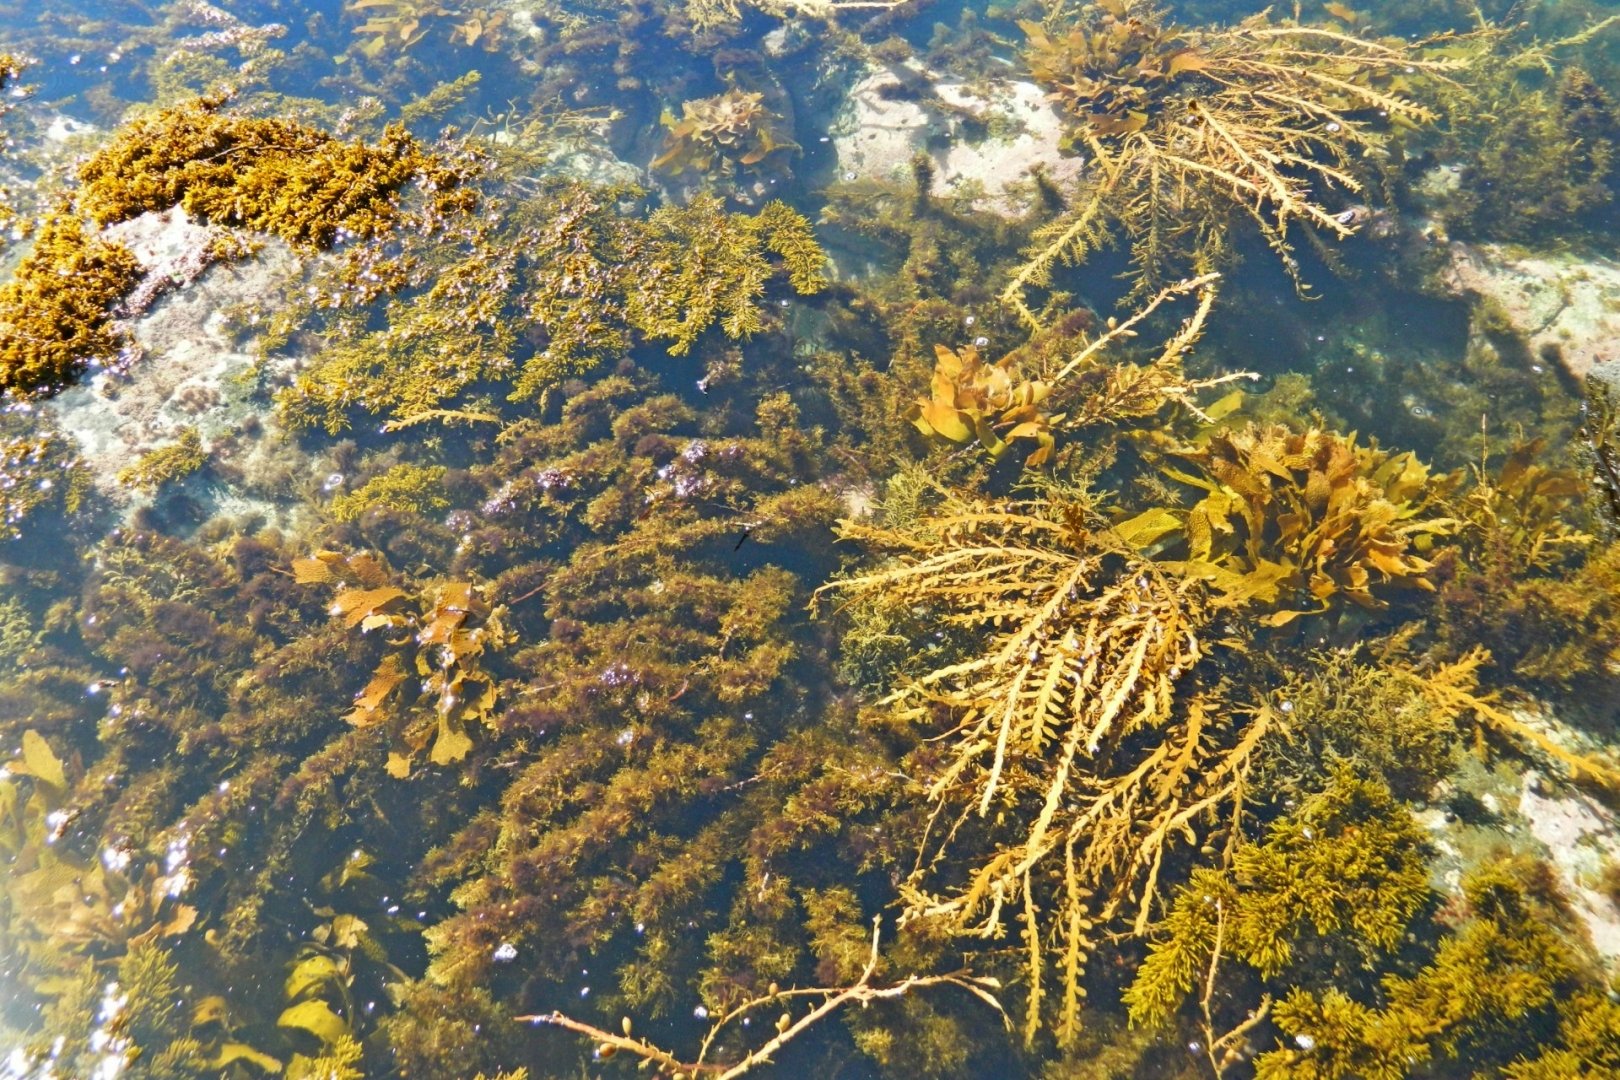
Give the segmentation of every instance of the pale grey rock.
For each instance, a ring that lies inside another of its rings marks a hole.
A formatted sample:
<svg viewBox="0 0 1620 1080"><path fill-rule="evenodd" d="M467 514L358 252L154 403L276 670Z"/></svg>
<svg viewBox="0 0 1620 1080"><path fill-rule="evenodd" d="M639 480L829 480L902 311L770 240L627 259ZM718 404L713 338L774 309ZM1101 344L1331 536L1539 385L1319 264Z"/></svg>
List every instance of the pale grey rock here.
<svg viewBox="0 0 1620 1080"><path fill-rule="evenodd" d="M304 258L279 241L268 240L257 254L240 262L207 264L200 252L219 231L188 220L178 208L163 214L150 213L108 229L107 234L132 248L148 272L136 293L146 297L150 310L133 310L123 324L133 343L116 365L92 372L81 384L64 391L40 407L76 444L97 488L132 511L151 500L120 485L117 475L147 451L176 442L183 428L196 427L205 446L247 479L242 489L216 484L200 484L197 494L212 513L258 513L273 521L282 518L282 502L250 491L254 474L275 473L279 442L263 419L267 407L253 374L256 358L229 332L227 311L238 305L278 297L303 276Z"/></svg>
<svg viewBox="0 0 1620 1080"><path fill-rule="evenodd" d="M1457 296L1496 305L1528 347L1533 363L1559 363L1572 377L1582 380L1597 363L1620 358L1620 263L1607 258L1561 253L1532 253L1502 245L1451 243L1448 262L1440 276L1442 286Z"/></svg>
<svg viewBox="0 0 1620 1080"><path fill-rule="evenodd" d="M1547 794L1534 772L1526 773L1517 811L1527 822L1530 834L1544 847L1546 860L1552 865L1573 911L1585 928L1595 951L1609 964L1620 962L1620 911L1611 897L1593 888L1606 866L1620 863L1620 824L1614 812L1582 793Z"/></svg>
<svg viewBox="0 0 1620 1080"><path fill-rule="evenodd" d="M96 134L99 130L94 124L76 119L65 114L56 114L50 118L42 133L45 140L52 143L62 144L88 136Z"/></svg>
<svg viewBox="0 0 1620 1080"><path fill-rule="evenodd" d="M546 174L603 186L644 186L649 181L645 171L617 157L604 145L592 145L584 148L559 150L551 158L546 167Z"/></svg>
<svg viewBox="0 0 1620 1080"><path fill-rule="evenodd" d="M1060 151L1065 120L1036 84L1010 79L985 92L920 71L913 72L947 108L931 107L911 93L895 94L904 84L899 76L887 69L869 73L856 82L830 128L839 174L846 179L909 180L913 155L926 150L934 164L933 195L940 196L977 191L976 208L1011 217L1023 212L1027 200L1016 194L1016 186L1028 180L1031 169L1040 166L1055 183L1065 187L1081 175L1083 161ZM950 115L956 109L971 114L990 134L971 142L961 122Z"/></svg>

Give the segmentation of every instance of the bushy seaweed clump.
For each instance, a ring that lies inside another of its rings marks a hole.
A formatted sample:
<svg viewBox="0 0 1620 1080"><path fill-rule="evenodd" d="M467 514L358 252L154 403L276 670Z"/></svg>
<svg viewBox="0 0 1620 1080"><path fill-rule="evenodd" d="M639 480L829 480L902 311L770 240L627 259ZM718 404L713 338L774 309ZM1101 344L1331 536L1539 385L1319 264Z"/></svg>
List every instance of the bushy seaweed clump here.
<svg viewBox="0 0 1620 1080"><path fill-rule="evenodd" d="M342 431L360 411L408 423L456 408L485 407L475 395L504 387L512 400L532 400L644 341L656 342L676 356L687 354L711 327L739 341L760 332L775 319L764 299L779 280L799 296L816 293L826 286L823 255L804 216L776 201L754 214L728 213L716 196L700 195L685 207L664 207L641 219L619 209L636 191L553 180L530 199L490 201L492 212L471 228L409 248L414 269L389 304L387 327L332 344L277 400L283 416L296 427ZM281 316L278 332L287 332L308 312ZM342 270L330 286L340 294L346 287ZM370 273L395 281L394 270L373 268Z"/></svg>
<svg viewBox="0 0 1620 1080"><path fill-rule="evenodd" d="M332 500L329 510L335 520L342 522L352 521L374 507L428 514L446 509L450 504L444 485L447 469L442 466L422 466L409 463L403 463L392 467L367 481L353 491L340 494Z"/></svg>
<svg viewBox="0 0 1620 1080"><path fill-rule="evenodd" d="M89 360L114 358L122 346L122 338L113 327L113 310L141 278L140 263L126 247L89 234L80 218L68 208L50 213L38 230L31 249L0 289L0 388L7 396L26 397L50 394L73 382Z"/></svg>
<svg viewBox="0 0 1620 1080"><path fill-rule="evenodd" d="M1124 998L1133 1022L1154 1026L1168 1025L1190 1000L1199 1000L1212 1062L1219 1070L1232 1062L1218 1059L1217 1014L1232 1011L1212 1004L1209 988L1225 963L1244 963L1265 980L1298 976L1299 953L1310 953L1314 965L1353 967L1393 951L1430 895L1422 829L1378 781L1359 780L1348 766L1339 767L1327 786L1268 827L1264 843L1243 841L1231 852L1230 865L1222 869L1197 869L1177 892Z"/></svg>
<svg viewBox="0 0 1620 1080"><path fill-rule="evenodd" d="M1620 109L1605 88L1580 68L1564 70L1555 86L1517 93L1500 86L1494 122L1469 125L1470 138L1459 148L1466 160L1457 191L1448 198L1444 211L1452 234L1465 238L1532 242L1571 237L1574 232L1606 228L1615 220L1611 212L1620 165Z"/></svg>
<svg viewBox="0 0 1620 1080"><path fill-rule="evenodd" d="M1255 773L1257 787L1277 792L1320 790L1341 766L1350 768L1361 776L1380 779L1400 799L1416 802L1427 798L1454 766L1461 744L1456 713L1414 691L1409 679L1357 651L1343 650L1295 658L1279 673L1278 700L1287 701L1296 720L1281 737L1262 747Z"/></svg>
<svg viewBox="0 0 1620 1080"><path fill-rule="evenodd" d="M1338 987L1291 991L1277 1002L1274 1011L1276 1026L1295 1043L1258 1056L1255 1075L1263 1080L1363 1078L1401 1080L1419 1063L1456 1060L1476 1073L1487 1068L1509 1077L1602 1075L1620 1062L1612 1038L1620 1012L1595 984L1594 971L1560 933L1559 899L1536 888L1534 869L1506 860L1479 871L1462 884L1466 915L1452 932L1441 937L1428 963L1413 975L1385 974L1374 1001L1362 1000ZM1526 1048L1523 1033L1528 1030L1549 1032L1543 1040Z"/></svg>
<svg viewBox="0 0 1620 1080"><path fill-rule="evenodd" d="M524 1008L579 1007L573 969L592 956L587 1014L616 1027L620 1008L646 1015L681 1015L701 1004L716 1014L776 980L807 979L818 958L842 979L865 953L866 915L844 874L828 873L834 849L861 862L882 861L889 844L866 814L895 790L864 737L843 741L824 727L800 667L815 647L793 629L805 586L780 563L801 558L837 505L826 491L797 482L815 475L819 443L783 396L766 397L748 430L714 430L671 395L642 391L629 379L612 376L569 402L559 425L524 424L509 436L493 467L479 471L480 503L461 560L513 597L513 618L532 630L512 660L533 692L518 691L500 722L507 735L532 749L505 789L502 812L474 819L422 869L423 881L454 887L460 913L430 930L430 981L463 992L512 982L494 954L503 941L557 980L529 990ZM508 551L540 551L540 564L511 563Z"/></svg>
<svg viewBox="0 0 1620 1080"><path fill-rule="evenodd" d="M39 228L31 250L0 292L0 389L19 396L50 394L72 381L88 361L115 355L123 342L113 323L118 307L140 280L143 269L128 248L87 231L81 214L104 226L178 205L207 222L265 232L306 247L329 247L342 231L362 238L383 235L399 224L401 188L414 180L433 193L434 210L443 214L468 207L470 195L459 186L463 175L426 152L400 126L386 130L380 148L345 142L296 122L228 116L219 111L224 100L204 98L133 121L79 168L81 186L72 202L48 216Z"/></svg>
<svg viewBox="0 0 1620 1080"><path fill-rule="evenodd" d="M1612 40L1620 19L1612 15L1599 19L1578 12L1560 21L1550 6L1535 13L1540 18L1479 24L1471 33L1446 39L1443 47L1464 73L1457 84L1440 88L1451 99L1454 122L1434 135L1436 158L1447 166L1430 174L1420 188L1426 207L1452 234L1468 239L1543 244L1554 242L1584 244L1612 228L1620 139L1620 109L1606 85ZM1540 37L1549 27L1576 25L1560 37Z"/></svg>
<svg viewBox="0 0 1620 1080"><path fill-rule="evenodd" d="M1042 23L1024 22L1029 70L1073 119L1072 142L1093 160L1063 212L1037 232L1028 256L1001 296L1025 315L1026 288L1050 284L1053 268L1082 261L1112 237L1123 236L1130 245L1139 294L1148 294L1184 273L1207 271L1227 250L1234 223L1251 224L1298 281L1292 237L1343 239L1356 231L1357 218L1336 201L1360 197L1397 121L1419 126L1439 115L1416 94L1453 65L1404 42L1366 38L1333 28L1272 19L1266 12L1225 28L1180 28L1143 0L1106 0L1073 17L1065 10Z"/></svg>
<svg viewBox="0 0 1620 1080"><path fill-rule="evenodd" d="M913 406L917 427L955 442L977 439L993 454L1011 438L1061 426L1080 452L1053 457L1053 473L1020 499L930 485L891 504L888 524L846 520L839 531L880 558L823 590L847 601L855 647L891 661L883 709L930 738L913 774L925 780L937 826L900 891L908 925L968 941L1020 936L1026 1037L1033 1043L1050 1024L1061 1046L1080 1046L1082 1002L1115 981L1092 971L1092 957L1149 934L1163 911L1200 922L1201 955L1181 951L1177 977L1148 990L1168 968L1143 968L1142 1016L1178 1014L1180 997L1203 985L1200 1040L1219 1074L1265 1020L1269 1004L1245 1018L1209 1004L1219 958L1242 959L1284 988L1306 984L1330 950L1313 944L1310 965L1296 964L1289 942L1307 925L1380 955L1393 951L1428 895L1419 835L1389 790L1422 799L1446 771L1467 722L1565 766L1572 777L1620 791L1620 770L1606 759L1583 757L1524 723L1479 686L1490 656L1475 644L1426 636L1420 662L1407 658L1424 617L1460 568L1489 565L1480 544L1516 565L1567 574L1579 535L1558 518L1562 481L1521 455L1508 463L1501 486L1433 474L1412 454L1390 454L1329 430L1227 421L1207 433L1177 361L1196 333L1196 317L1148 364L1118 358L1131 319L1076 345L1068 361L1035 382L1008 361L989 366L942 349L931 395ZM1217 885L1229 873L1241 887L1278 888L1261 917L1232 906L1222 917ZM1363 662L1323 660L1311 647L1363 635L1382 642ZM1299 820L1348 798L1359 821ZM1188 882L1186 895L1217 906L1198 914L1165 891L1171 880ZM1120 495L1100 497L1089 488L1100 457ZM869 647L899 626L923 648ZM1374 788L1347 795L1351 768L1381 775ZM1087 388L1063 411L1057 401L1080 370ZM1366 869L1370 897L1356 898L1344 875ZM1310 768L1288 763L1302 750L1327 756ZM1336 875L1334 889L1309 884L1310 874ZM1344 705L1349 685L1370 696Z"/></svg>
<svg viewBox="0 0 1620 1080"><path fill-rule="evenodd" d="M823 728L815 641L798 616L807 589L793 570L828 566L823 537L838 500L814 481L827 449L784 394L747 390L704 417L640 375L607 377L572 397L557 423L524 422L444 494L454 507L374 504L311 550L271 534L200 546L132 529L72 562L81 593L23 636L37 676L7 679L6 741L22 737L22 715L50 719L49 742L79 744L19 846L51 866L11 890L5 931L70 980L154 937L202 996L269 969L285 973L283 992L174 1017L174 1032L131 1034L129 1057L152 1062L178 1037L207 1061L273 1059L313 1075L351 1075L382 1061L432 1073L452 1044L469 1072L510 1067L544 1050L508 1022L516 1011L580 1003L573 980L590 967L592 1019L617 1026L620 1012L717 1010L781 983L853 981L869 952L871 906L858 891L893 859L897 821L877 820L900 788L876 739ZM49 1003L37 1045L77 1033L86 1002L51 983L31 990ZM45 844L45 814L65 806L75 822L69 841ZM431 977L408 981L392 963L409 964L427 929ZM404 891L425 921L384 912ZM343 838L338 850L307 842L311 830ZM503 967L503 944L524 961Z"/></svg>
<svg viewBox="0 0 1620 1080"><path fill-rule="evenodd" d="M147 452L135 463L120 471L118 478L120 482L139 491L154 492L166 484L186 477L202 469L208 460L209 454L202 442L200 432L194 427L185 427L175 443Z"/></svg>
<svg viewBox="0 0 1620 1080"><path fill-rule="evenodd" d="M1545 462L1545 446L1538 441L1513 447L1494 474L1481 472L1468 496L1458 503L1459 537L1467 554L1448 563L1439 595L1441 631L1459 650L1478 645L1490 649L1494 664L1516 677L1546 686L1577 688L1600 699L1607 696L1606 686L1620 673L1620 646L1614 630L1620 623L1620 549L1598 541L1586 482L1575 470Z"/></svg>
<svg viewBox="0 0 1620 1080"><path fill-rule="evenodd" d="M427 152L400 126L387 128L377 148L346 142L297 122L222 114L223 98L203 98L132 121L80 168L79 206L100 226L179 205L194 217L216 224L244 227L308 247L328 248L342 231L364 239L388 231L398 219L398 195L407 183L420 183L440 201L454 206L467 196L460 189L461 174Z"/></svg>

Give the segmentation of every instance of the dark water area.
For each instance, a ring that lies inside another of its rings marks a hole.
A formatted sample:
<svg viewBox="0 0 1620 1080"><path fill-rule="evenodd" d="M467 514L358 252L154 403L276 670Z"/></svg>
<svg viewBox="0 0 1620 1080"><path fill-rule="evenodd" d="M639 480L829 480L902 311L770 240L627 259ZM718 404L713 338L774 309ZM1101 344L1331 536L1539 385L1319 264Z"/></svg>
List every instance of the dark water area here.
<svg viewBox="0 0 1620 1080"><path fill-rule="evenodd" d="M56 0L0 4L0 1068L4 1078L1040 1077L1091 1080L1620 1077L1620 264L1613 256L1620 165L1619 10L1599 3L1067 3L1062 0Z"/></svg>

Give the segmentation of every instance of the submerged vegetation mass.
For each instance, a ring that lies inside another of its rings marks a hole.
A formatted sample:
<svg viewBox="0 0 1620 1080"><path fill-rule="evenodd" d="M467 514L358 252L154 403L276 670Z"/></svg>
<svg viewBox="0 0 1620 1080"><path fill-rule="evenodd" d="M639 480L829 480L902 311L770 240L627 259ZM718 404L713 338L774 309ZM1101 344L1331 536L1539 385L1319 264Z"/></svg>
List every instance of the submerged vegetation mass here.
<svg viewBox="0 0 1620 1080"><path fill-rule="evenodd" d="M1427 83L1445 79L1454 62L1397 39L1379 39L1257 14L1232 27L1183 30L1144 0L1105 0L1079 13L1062 6L1044 23L1024 21L1029 71L1072 120L1070 139L1092 164L1062 212L1037 231L1027 259L1004 288L1002 297L1030 318L1025 291L1048 283L1055 264L1079 262L1118 234L1127 238L1140 290L1152 291L1183 273L1213 270L1230 245L1233 223L1251 223L1298 283L1299 267L1292 236L1303 235L1316 246L1354 234L1361 220L1356 204L1379 187L1378 164L1397 126L1432 122L1439 112L1420 98Z"/></svg>
<svg viewBox="0 0 1620 1080"><path fill-rule="evenodd" d="M70 384L91 360L113 360L125 341L114 319L140 313L125 306L145 273L139 259L122 243L87 231L84 218L102 227L177 207L204 222L265 233L310 248L328 248L342 234L372 239L391 233L401 223L396 204L401 187L416 180L434 192L439 210L466 209L461 173L423 151L401 126L389 127L378 149L347 143L295 122L222 115L223 98L203 98L133 121L78 168L79 186L42 222L26 258L0 290L0 325L7 331L0 352L0 390L11 396L45 396ZM223 244L199 257L218 258L230 247Z"/></svg>
<svg viewBox="0 0 1620 1080"><path fill-rule="evenodd" d="M1455 236L1534 240L1605 218L1613 137L1600 30L1425 7L1424 32L1335 2L1219 23L1129 0L944 9L879 2L356 2L292 28L196 5L161 6L180 46L68 0L81 24L59 24L31 78L110 19L140 57L158 105L97 98L114 115L68 165L48 160L40 101L7 99L18 252L0 289L0 982L6 1068L23 1075L252 1078L830 1075L1553 1080L1620 1071L1613 925L1620 612L1611 395L1594 379L1584 413L1495 309L1478 307L1466 358L1370 359L1366 313L1329 297L1303 317L1293 288L1334 275L1382 303L1427 279ZM880 69L896 77L881 104L913 106L959 135L1050 154L993 209L981 181L935 185L955 149L925 131L890 174L844 172L838 95ZM947 77L995 96L1016 83L1044 93L1056 134L954 103ZM1395 387L1448 386L1462 404L1423 415L1352 404ZM172 342L196 297L207 296L205 361ZM1247 328L1269 320L1300 347L1280 363ZM105 451L112 427L160 439L137 456ZM198 228L168 262L146 231ZM1378 218L1383 248L1363 259L1352 238ZM1584 838L1554 849L1542 813ZM45 402L104 363L93 388ZM0 88L23 73L0 54Z"/></svg>

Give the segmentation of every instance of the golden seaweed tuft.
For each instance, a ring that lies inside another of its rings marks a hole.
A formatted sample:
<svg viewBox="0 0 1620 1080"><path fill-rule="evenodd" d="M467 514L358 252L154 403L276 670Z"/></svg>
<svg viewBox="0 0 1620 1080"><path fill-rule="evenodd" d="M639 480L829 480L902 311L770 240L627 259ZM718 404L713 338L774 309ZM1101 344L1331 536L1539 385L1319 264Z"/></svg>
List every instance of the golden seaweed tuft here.
<svg viewBox="0 0 1620 1080"><path fill-rule="evenodd" d="M177 442L145 453L138 461L118 473L119 482L136 490L151 493L170 483L191 475L204 467L209 460L209 453L203 445L199 431L194 426L182 429Z"/></svg>
<svg viewBox="0 0 1620 1080"><path fill-rule="evenodd" d="M676 175L691 171L709 179L728 176L743 168L761 174L782 171L786 158L799 147L776 128L782 119L765 107L763 93L745 91L734 86L718 96L682 102L680 119L666 112L662 122L668 130L664 148L649 167Z"/></svg>
<svg viewBox="0 0 1620 1080"><path fill-rule="evenodd" d="M222 98L202 98L134 120L79 168L79 205L100 226L179 205L199 220L272 234L290 243L313 248L329 248L341 232L365 239L387 231L397 221L397 195L406 185L417 181L435 192L441 203L458 203L462 176L430 155L399 125L388 127L376 148L346 142L296 122L224 115Z"/></svg>
<svg viewBox="0 0 1620 1080"><path fill-rule="evenodd" d="M353 521L373 507L423 514L441 511L449 507L449 500L444 491L444 480L448 470L443 466L423 466L402 462L373 477L353 491L341 494L333 499L329 510L335 520L342 522Z"/></svg>
<svg viewBox="0 0 1620 1080"><path fill-rule="evenodd" d="M72 383L90 360L114 358L124 342L112 324L116 307L141 278L140 264L125 246L89 234L80 218L69 209L60 209L48 215L39 228L31 248L0 291L0 391L17 398L49 395Z"/></svg>
<svg viewBox="0 0 1620 1080"><path fill-rule="evenodd" d="M1428 81L1443 80L1454 65L1404 41L1375 39L1332 28L1275 20L1266 11L1225 29L1178 29L1145 0L1107 0L1087 8L1076 22L1023 23L1031 72L1075 121L1071 140L1091 161L1067 208L1039 231L1001 297L1032 325L1039 322L1025 301L1027 288L1049 285L1056 266L1077 263L1121 233L1130 244L1137 295L1148 295L1182 275L1208 271L1223 256L1234 221L1252 224L1299 284L1292 234L1343 239L1357 230L1357 216L1335 201L1360 198L1375 172L1371 162L1390 143L1392 126L1431 123L1439 113L1417 95Z"/></svg>

